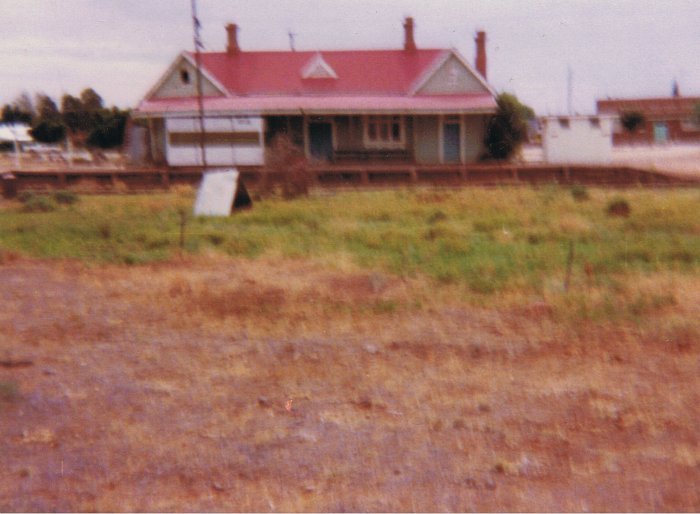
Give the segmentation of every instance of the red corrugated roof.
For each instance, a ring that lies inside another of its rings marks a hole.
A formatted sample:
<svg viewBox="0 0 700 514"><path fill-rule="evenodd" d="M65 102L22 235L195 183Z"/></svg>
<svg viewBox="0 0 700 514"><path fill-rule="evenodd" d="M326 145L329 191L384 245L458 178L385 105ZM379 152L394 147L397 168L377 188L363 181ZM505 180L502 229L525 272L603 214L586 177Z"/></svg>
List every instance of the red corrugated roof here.
<svg viewBox="0 0 700 514"><path fill-rule="evenodd" d="M411 87L440 55L449 51L436 49L423 49L413 52L394 50L324 51L320 52L301 51L297 52L281 51L242 52L232 56L222 51L201 54L202 67L231 93L235 95L331 95L399 95L408 93ZM300 70L319 53L337 75L338 79L304 79Z"/></svg>

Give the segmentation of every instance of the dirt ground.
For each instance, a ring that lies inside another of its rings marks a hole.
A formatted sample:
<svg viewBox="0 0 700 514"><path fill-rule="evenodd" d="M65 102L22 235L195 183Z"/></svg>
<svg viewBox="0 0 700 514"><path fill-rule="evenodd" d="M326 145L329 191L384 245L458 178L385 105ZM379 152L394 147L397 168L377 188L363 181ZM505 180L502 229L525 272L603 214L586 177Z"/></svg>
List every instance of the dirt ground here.
<svg viewBox="0 0 700 514"><path fill-rule="evenodd" d="M641 169L653 171L666 172L685 177L700 177L700 144L678 143L663 145L633 145L613 147L612 156L612 163L616 165L625 165ZM544 155L542 147L527 146L522 149L522 158L525 162L534 163L544 162Z"/></svg>
<svg viewBox="0 0 700 514"><path fill-rule="evenodd" d="M614 147L612 159L613 164L625 165L653 171L668 172L683 176L700 177L700 144L684 143L673 143L665 145L640 145L618 146ZM116 153L108 153L105 161L96 163L83 159L77 159L73 166L80 168L119 168L125 165L125 158ZM29 155L22 155L21 167L40 170L62 168L66 166L65 162L48 160ZM525 162L536 163L542 163L544 158L542 147L532 146L527 146L522 149L521 157ZM0 172L8 171L17 168L17 163L13 153L2 153L0 157Z"/></svg>
<svg viewBox="0 0 700 514"><path fill-rule="evenodd" d="M590 323L575 330L556 321L549 306L540 302L495 308L470 308L456 293L435 291L423 281L361 271L341 262L334 265L294 261L254 261L202 258L145 267L92 267L71 263L7 259L0 267L0 456L0 511L588 511L700 511L700 342L695 331L641 329L634 323ZM700 281L679 288L671 315L692 321L700 315Z"/></svg>
<svg viewBox="0 0 700 514"><path fill-rule="evenodd" d="M625 164L655 171L664 171L683 176L700 176L700 144L670 144L658 146L631 146L615 148L613 152L613 162L621 164Z"/></svg>

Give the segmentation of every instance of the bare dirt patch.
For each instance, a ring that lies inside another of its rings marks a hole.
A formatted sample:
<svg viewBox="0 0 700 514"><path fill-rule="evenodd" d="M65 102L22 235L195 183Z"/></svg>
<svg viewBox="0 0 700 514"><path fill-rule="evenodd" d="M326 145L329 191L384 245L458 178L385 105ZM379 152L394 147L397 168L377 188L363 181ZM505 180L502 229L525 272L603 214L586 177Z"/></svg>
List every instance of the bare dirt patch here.
<svg viewBox="0 0 700 514"><path fill-rule="evenodd" d="M520 308L474 308L459 300L459 295L433 289L422 282L298 261L199 260L142 267L87 267L71 263L41 263L19 259L1 266L0 361L27 365L0 366L0 456L0 511L98 510L131 511L245 511L700 510L700 484L698 332L685 322L700 315L697 283L678 290L678 304L649 330L627 323L590 325L576 330L556 322L548 305L533 304Z"/></svg>

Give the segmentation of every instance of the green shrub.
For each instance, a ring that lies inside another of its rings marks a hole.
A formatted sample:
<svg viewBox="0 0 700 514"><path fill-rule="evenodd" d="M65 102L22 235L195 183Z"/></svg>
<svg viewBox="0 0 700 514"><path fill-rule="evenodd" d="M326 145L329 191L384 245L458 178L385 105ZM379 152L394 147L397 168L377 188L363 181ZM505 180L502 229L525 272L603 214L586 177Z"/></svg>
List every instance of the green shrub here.
<svg viewBox="0 0 700 514"><path fill-rule="evenodd" d="M32 195L25 200L23 210L26 212L50 212L56 210L56 205L49 196L41 195Z"/></svg>
<svg viewBox="0 0 700 514"><path fill-rule="evenodd" d="M71 205L76 203L80 200L76 193L69 191L58 191L54 193L53 198L56 203L66 205Z"/></svg>
<svg viewBox="0 0 700 514"><path fill-rule="evenodd" d="M24 191L20 193L19 192L18 199L21 203L25 203L34 197L36 195L33 193L28 191Z"/></svg>

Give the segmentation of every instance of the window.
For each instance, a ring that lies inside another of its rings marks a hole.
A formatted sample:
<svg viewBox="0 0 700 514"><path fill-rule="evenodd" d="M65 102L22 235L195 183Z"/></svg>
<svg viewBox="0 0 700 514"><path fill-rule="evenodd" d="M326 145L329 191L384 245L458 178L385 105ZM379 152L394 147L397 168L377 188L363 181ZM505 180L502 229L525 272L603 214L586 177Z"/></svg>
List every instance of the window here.
<svg viewBox="0 0 700 514"><path fill-rule="evenodd" d="M590 117L589 120L590 126L593 128L600 128L600 119L597 117Z"/></svg>
<svg viewBox="0 0 700 514"><path fill-rule="evenodd" d="M185 84L189 84L190 82L190 76L188 70L184 68L180 70L180 78L182 83Z"/></svg>
<svg viewBox="0 0 700 514"><path fill-rule="evenodd" d="M568 129L570 126L570 120L567 118L559 118L558 120L560 127L564 129Z"/></svg>
<svg viewBox="0 0 700 514"><path fill-rule="evenodd" d="M700 123L696 123L695 121L691 119L686 119L688 120L683 120L680 122L681 128L683 131L690 132L695 132L700 131Z"/></svg>
<svg viewBox="0 0 700 514"><path fill-rule="evenodd" d="M376 148L403 148L405 145L405 135L404 118L401 116L368 116L366 119L364 135L365 146Z"/></svg>

